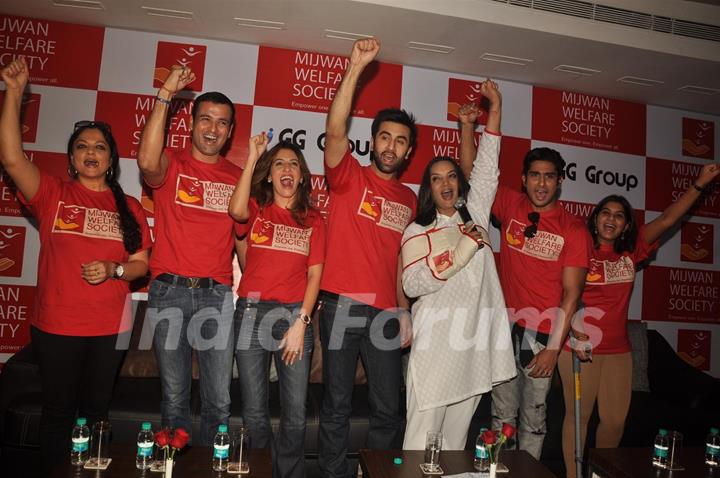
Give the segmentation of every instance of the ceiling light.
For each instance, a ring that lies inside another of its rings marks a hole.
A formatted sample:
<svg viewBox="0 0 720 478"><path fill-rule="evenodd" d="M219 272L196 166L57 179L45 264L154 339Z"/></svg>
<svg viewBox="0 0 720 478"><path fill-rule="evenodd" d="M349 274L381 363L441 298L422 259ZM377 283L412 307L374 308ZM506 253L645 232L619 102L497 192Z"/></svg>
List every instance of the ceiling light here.
<svg viewBox="0 0 720 478"><path fill-rule="evenodd" d="M630 76L624 76L616 80L619 82L627 83L631 84L648 87L659 86L665 83L662 81L654 80L645 78Z"/></svg>
<svg viewBox="0 0 720 478"><path fill-rule="evenodd" d="M529 59L509 56L489 53L484 53L480 58L481 60L497 62L516 65L526 66L535 60Z"/></svg>
<svg viewBox="0 0 720 478"><path fill-rule="evenodd" d="M104 4L99 1L93 0L53 0L53 4L56 6L65 7L71 7L88 9L97 10L105 10Z"/></svg>
<svg viewBox="0 0 720 478"><path fill-rule="evenodd" d="M374 36L370 35L360 34L348 32L326 29L325 32L325 37L329 38L345 40L354 41L360 39L371 38Z"/></svg>
<svg viewBox="0 0 720 478"><path fill-rule="evenodd" d="M241 26L248 27L269 29L276 30L283 30L286 28L286 24L283 22L272 21L266 20L261 20L245 18L235 17L234 19L236 22L236 26Z"/></svg>
<svg viewBox="0 0 720 478"><path fill-rule="evenodd" d="M407 47L413 49L432 52L446 54L450 53L455 50L455 47L433 44L412 41L407 43Z"/></svg>
<svg viewBox="0 0 720 478"><path fill-rule="evenodd" d="M579 76L592 76L596 74L601 73L601 71L589 68L581 67L570 65L558 65L552 70L564 73L571 74Z"/></svg>
<svg viewBox="0 0 720 478"><path fill-rule="evenodd" d="M194 16L194 13L190 11L184 11L167 9L154 7L143 6L141 7L147 15L188 20L192 20Z"/></svg>
<svg viewBox="0 0 720 478"><path fill-rule="evenodd" d="M720 89L716 89L703 87L694 85L686 85L678 88L679 91L710 96L720 93Z"/></svg>

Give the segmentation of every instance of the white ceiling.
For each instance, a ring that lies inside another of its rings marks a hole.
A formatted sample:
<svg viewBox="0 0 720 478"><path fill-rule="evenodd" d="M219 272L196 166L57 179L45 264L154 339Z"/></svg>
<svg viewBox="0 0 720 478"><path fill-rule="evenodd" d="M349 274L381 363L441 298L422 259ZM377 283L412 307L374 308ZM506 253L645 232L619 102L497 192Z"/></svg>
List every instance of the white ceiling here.
<svg viewBox="0 0 720 478"><path fill-rule="evenodd" d="M2 0L0 13L77 23L156 32L341 54L349 52L350 41L325 37L327 29L377 37L382 42L381 61L411 65L508 80L720 115L720 43L578 18L510 5L492 0L100 0L103 10L91 10L53 5L53 0ZM599 4L701 23L720 26L720 6L716 0L594 0ZM520 66L480 60L485 52L534 60L528 66ZM147 15L142 6L192 12L192 18L188 20ZM283 23L281 30L237 26L235 17ZM407 48L410 41L454 47L452 53L442 54ZM600 71L592 76L571 75L553 70L557 65L571 65ZM617 79L628 75L664 82L652 87L620 83ZM688 85L718 90L715 95L700 95L677 90Z"/></svg>

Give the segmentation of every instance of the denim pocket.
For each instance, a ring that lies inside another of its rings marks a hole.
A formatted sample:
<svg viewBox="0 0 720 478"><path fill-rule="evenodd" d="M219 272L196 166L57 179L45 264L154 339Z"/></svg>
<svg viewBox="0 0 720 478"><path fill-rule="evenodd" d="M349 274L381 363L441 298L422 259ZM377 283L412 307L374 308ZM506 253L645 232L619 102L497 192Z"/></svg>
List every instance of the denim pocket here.
<svg viewBox="0 0 720 478"><path fill-rule="evenodd" d="M150 285L148 295L149 300L154 300L166 298L170 293L174 286L158 280L153 280Z"/></svg>

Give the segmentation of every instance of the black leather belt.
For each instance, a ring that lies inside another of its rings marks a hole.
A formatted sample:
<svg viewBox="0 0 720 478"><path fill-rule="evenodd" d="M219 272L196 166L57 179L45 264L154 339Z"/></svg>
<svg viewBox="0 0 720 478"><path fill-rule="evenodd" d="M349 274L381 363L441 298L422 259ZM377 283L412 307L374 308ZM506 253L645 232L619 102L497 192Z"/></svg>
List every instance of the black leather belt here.
<svg viewBox="0 0 720 478"><path fill-rule="evenodd" d="M194 289L203 288L211 288L220 283L211 278L203 277L186 277L168 273L164 273L157 276L155 279L172 285L185 287Z"/></svg>

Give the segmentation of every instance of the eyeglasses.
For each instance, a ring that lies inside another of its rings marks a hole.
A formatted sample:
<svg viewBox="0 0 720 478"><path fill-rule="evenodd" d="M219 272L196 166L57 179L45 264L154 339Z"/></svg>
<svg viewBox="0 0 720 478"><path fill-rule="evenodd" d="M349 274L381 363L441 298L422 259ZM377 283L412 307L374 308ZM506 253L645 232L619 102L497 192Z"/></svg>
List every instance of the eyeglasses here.
<svg viewBox="0 0 720 478"><path fill-rule="evenodd" d="M74 126L74 131L77 131L79 129L92 128L96 128L110 132L112 127L107 123L99 121L82 120L75 123Z"/></svg>
<svg viewBox="0 0 720 478"><path fill-rule="evenodd" d="M524 236L529 239L533 238L536 236L538 229L538 224L540 220L540 214L535 211L529 213L527 217L531 224L525 228L524 232Z"/></svg>

